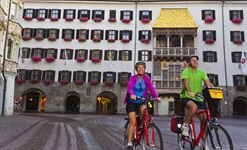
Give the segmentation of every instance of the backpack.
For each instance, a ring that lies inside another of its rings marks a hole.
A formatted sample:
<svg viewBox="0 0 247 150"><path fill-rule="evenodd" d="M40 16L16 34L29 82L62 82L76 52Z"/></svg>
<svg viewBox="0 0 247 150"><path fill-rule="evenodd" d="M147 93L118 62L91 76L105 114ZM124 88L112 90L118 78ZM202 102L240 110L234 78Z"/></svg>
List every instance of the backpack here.
<svg viewBox="0 0 247 150"><path fill-rule="evenodd" d="M176 133L180 133L183 131L181 129L184 121L184 117L182 116L181 116L174 114L171 119L171 126L170 127L172 132Z"/></svg>

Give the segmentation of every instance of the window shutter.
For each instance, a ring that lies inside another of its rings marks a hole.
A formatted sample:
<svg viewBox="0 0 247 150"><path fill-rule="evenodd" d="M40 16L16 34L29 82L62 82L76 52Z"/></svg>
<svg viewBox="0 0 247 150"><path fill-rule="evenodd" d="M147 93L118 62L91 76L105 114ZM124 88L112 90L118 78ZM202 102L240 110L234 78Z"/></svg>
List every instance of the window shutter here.
<svg viewBox="0 0 247 150"><path fill-rule="evenodd" d="M103 51L101 49L100 51L100 55L99 56L102 61L102 55Z"/></svg>
<svg viewBox="0 0 247 150"><path fill-rule="evenodd" d="M138 51L138 61L142 61L142 51Z"/></svg>
<svg viewBox="0 0 247 150"><path fill-rule="evenodd" d="M48 9L45 9L45 18L48 18Z"/></svg>
<svg viewBox="0 0 247 150"><path fill-rule="evenodd" d="M122 51L119 51L119 60L122 60Z"/></svg>
<svg viewBox="0 0 247 150"><path fill-rule="evenodd" d="M122 38L122 32L124 31L120 31L120 35L119 40L122 40L123 36Z"/></svg>
<svg viewBox="0 0 247 150"><path fill-rule="evenodd" d="M247 76L245 74L244 79L245 84L247 87Z"/></svg>
<svg viewBox="0 0 247 150"><path fill-rule="evenodd" d="M85 59L89 58L88 57L88 50L85 50Z"/></svg>
<svg viewBox="0 0 247 150"><path fill-rule="evenodd" d="M23 10L23 15L22 17L23 19L26 15L26 9Z"/></svg>
<svg viewBox="0 0 247 150"><path fill-rule="evenodd" d="M129 51L129 59L131 62L132 58L132 51Z"/></svg>
<svg viewBox="0 0 247 150"><path fill-rule="evenodd" d="M214 20L216 20L215 11L216 10L212 10L212 12Z"/></svg>
<svg viewBox="0 0 247 150"><path fill-rule="evenodd" d="M64 20L66 17L66 15L67 9L64 9L63 16Z"/></svg>
<svg viewBox="0 0 247 150"><path fill-rule="evenodd" d="M152 61L152 51L148 51L148 61Z"/></svg>
<svg viewBox="0 0 247 150"><path fill-rule="evenodd" d="M72 33L71 38L74 39L74 34L75 30L73 29L72 28Z"/></svg>
<svg viewBox="0 0 247 150"><path fill-rule="evenodd" d="M73 13L73 19L75 19L76 11L74 8Z"/></svg>
<svg viewBox="0 0 247 150"><path fill-rule="evenodd" d="M55 78L55 71L52 71L52 79L54 82Z"/></svg>
<svg viewBox="0 0 247 150"><path fill-rule="evenodd" d="M93 40L94 32L94 30L91 30L91 40Z"/></svg>
<svg viewBox="0 0 247 150"><path fill-rule="evenodd" d="M203 31L203 41L207 40L206 39L206 31Z"/></svg>
<svg viewBox="0 0 247 150"><path fill-rule="evenodd" d="M237 85L236 76L237 75L233 75L233 85L236 86Z"/></svg>
<svg viewBox="0 0 247 150"><path fill-rule="evenodd" d="M91 61L92 55L93 50L90 50L90 54L89 58Z"/></svg>
<svg viewBox="0 0 247 150"><path fill-rule="evenodd" d="M117 60L117 55L118 51L116 50L114 50L114 56L113 60Z"/></svg>
<svg viewBox="0 0 247 150"><path fill-rule="evenodd" d="M139 35L138 39L141 40L142 38L142 30L139 30Z"/></svg>
<svg viewBox="0 0 247 150"><path fill-rule="evenodd" d="M231 21L233 18L232 11L232 10L229 11L230 19Z"/></svg>
<svg viewBox="0 0 247 150"><path fill-rule="evenodd" d="M202 20L205 20L205 10L202 10L201 13Z"/></svg>
<svg viewBox="0 0 247 150"><path fill-rule="evenodd" d="M123 11L121 11L120 14L120 20L124 19L123 18Z"/></svg>
<svg viewBox="0 0 247 150"><path fill-rule="evenodd" d="M217 62L217 52L213 52L214 58L214 62Z"/></svg>
<svg viewBox="0 0 247 150"><path fill-rule="evenodd" d="M37 29L33 29L33 37L36 37L36 33Z"/></svg>
<svg viewBox="0 0 247 150"><path fill-rule="evenodd" d="M243 14L243 10L240 10L240 16L242 20L244 19Z"/></svg>
<svg viewBox="0 0 247 150"><path fill-rule="evenodd" d="M113 82L116 83L116 72L113 72Z"/></svg>
<svg viewBox="0 0 247 150"><path fill-rule="evenodd" d="M103 40L104 34L103 30L99 31L101 32L101 40Z"/></svg>
<svg viewBox="0 0 247 150"><path fill-rule="evenodd" d="M152 20L152 11L149 11L149 19Z"/></svg>
<svg viewBox="0 0 247 150"><path fill-rule="evenodd" d="M87 13L87 16L89 20L90 18L90 10L87 10L88 15Z"/></svg>
<svg viewBox="0 0 247 150"><path fill-rule="evenodd" d="M74 71L73 74L73 82L76 81L76 73L78 72Z"/></svg>
<svg viewBox="0 0 247 150"><path fill-rule="evenodd" d="M33 9L33 13L32 18L37 18L39 10L40 9Z"/></svg>
<svg viewBox="0 0 247 150"><path fill-rule="evenodd" d="M106 82L106 76L107 72L103 72L103 82Z"/></svg>
<svg viewBox="0 0 247 150"><path fill-rule="evenodd" d="M213 31L213 40L217 41L216 40L216 31Z"/></svg>
<svg viewBox="0 0 247 150"><path fill-rule="evenodd" d="M42 82L45 78L46 71L43 71L42 74Z"/></svg>
<svg viewBox="0 0 247 150"><path fill-rule="evenodd" d="M44 53L42 58L46 58L47 57L47 53L48 49L43 49Z"/></svg>
<svg viewBox="0 0 247 150"><path fill-rule="evenodd" d="M86 79L86 72L84 70L83 75L83 80L85 83Z"/></svg>
<svg viewBox="0 0 247 150"><path fill-rule="evenodd" d="M133 20L133 11L130 11L130 20Z"/></svg>
<svg viewBox="0 0 247 150"><path fill-rule="evenodd" d="M73 72L69 71L69 79L68 77L69 81L70 83L71 81L71 77L72 73Z"/></svg>
<svg viewBox="0 0 247 150"><path fill-rule="evenodd" d="M92 81L91 80L91 72L88 72L88 82Z"/></svg>
<svg viewBox="0 0 247 150"><path fill-rule="evenodd" d="M39 74L38 79L41 80L42 78L41 79L42 75L42 70L39 70Z"/></svg>
<svg viewBox="0 0 247 150"><path fill-rule="evenodd" d="M143 11L139 11L139 20L143 19L142 18Z"/></svg>
<svg viewBox="0 0 247 150"><path fill-rule="evenodd" d="M206 52L204 50L203 55L203 62L206 62L207 58L206 60Z"/></svg>
<svg viewBox="0 0 247 150"><path fill-rule="evenodd" d="M34 56L34 52L35 48L32 48L31 55L31 57Z"/></svg>
<svg viewBox="0 0 247 150"><path fill-rule="evenodd" d="M129 31L129 35L131 41L132 39L132 31Z"/></svg>
<svg viewBox="0 0 247 150"><path fill-rule="evenodd" d="M33 38L34 36L34 29L31 29L30 37Z"/></svg>
<svg viewBox="0 0 247 150"><path fill-rule="evenodd" d="M75 55L74 59L76 60L78 56L78 50L79 49L75 50Z"/></svg>
<svg viewBox="0 0 247 150"><path fill-rule="evenodd" d="M81 30L77 29L76 32L76 39L80 38L79 37L79 31Z"/></svg>
<svg viewBox="0 0 247 150"><path fill-rule="evenodd" d="M230 31L230 41L233 41L234 40L234 36L233 35L234 31Z"/></svg>
<svg viewBox="0 0 247 150"><path fill-rule="evenodd" d="M108 40L109 34L109 30L106 30L105 39L106 40Z"/></svg>
<svg viewBox="0 0 247 150"><path fill-rule="evenodd" d="M245 41L244 35L244 31L242 31L241 34L242 41Z"/></svg>
<svg viewBox="0 0 247 150"><path fill-rule="evenodd" d="M62 18L61 17L61 10L59 8L58 13L58 19Z"/></svg>
<svg viewBox="0 0 247 150"><path fill-rule="evenodd" d="M131 75L131 73L128 73L128 81L130 79Z"/></svg>
<svg viewBox="0 0 247 150"><path fill-rule="evenodd" d="M43 38L47 38L48 37L47 34L47 29L43 29Z"/></svg>
<svg viewBox="0 0 247 150"><path fill-rule="evenodd" d="M62 38L64 38L65 34L65 29L62 29Z"/></svg>
<svg viewBox="0 0 247 150"><path fill-rule="evenodd" d="M104 20L104 10L102 10L102 14L101 19Z"/></svg>
<svg viewBox="0 0 247 150"><path fill-rule="evenodd" d="M232 52L231 58L232 56L232 62L236 62L235 59L234 55L235 57L235 52Z"/></svg>
<svg viewBox="0 0 247 150"><path fill-rule="evenodd" d="M104 60L107 60L107 52L110 50L105 50L104 53Z"/></svg>
<svg viewBox="0 0 247 150"><path fill-rule="evenodd" d="M215 76L215 85L219 86L217 85L219 85L218 80L218 75L217 74L213 75Z"/></svg>
<svg viewBox="0 0 247 150"><path fill-rule="evenodd" d="M95 14L95 10L93 10L92 13L92 18L93 20L95 15L93 14Z"/></svg>
<svg viewBox="0 0 247 150"><path fill-rule="evenodd" d="M78 10L77 20L78 19L80 19L81 11L82 10Z"/></svg>
<svg viewBox="0 0 247 150"><path fill-rule="evenodd" d="M98 72L98 81L101 82L101 72Z"/></svg>
<svg viewBox="0 0 247 150"><path fill-rule="evenodd" d="M26 70L26 80L30 80L31 78L31 70Z"/></svg>
<svg viewBox="0 0 247 150"><path fill-rule="evenodd" d="M118 30L115 30L115 40L118 40Z"/></svg>
<svg viewBox="0 0 247 150"><path fill-rule="evenodd" d="M121 79L120 81L121 75L120 71L118 74L118 81L116 82L120 83Z"/></svg>

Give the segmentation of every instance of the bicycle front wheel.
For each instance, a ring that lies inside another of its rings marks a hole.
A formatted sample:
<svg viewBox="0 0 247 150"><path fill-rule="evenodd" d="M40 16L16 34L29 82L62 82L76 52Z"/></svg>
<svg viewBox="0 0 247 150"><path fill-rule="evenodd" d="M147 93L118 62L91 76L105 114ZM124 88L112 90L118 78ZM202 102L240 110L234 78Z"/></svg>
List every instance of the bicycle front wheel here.
<svg viewBox="0 0 247 150"><path fill-rule="evenodd" d="M209 148L209 149L224 150L233 150L233 144L230 136L228 132L222 126L218 125L213 125L210 127L210 131L209 128L206 135L207 135L206 143Z"/></svg>
<svg viewBox="0 0 247 150"><path fill-rule="evenodd" d="M148 127L146 132L144 131L145 132L142 137L142 148L143 150L146 149L159 150L163 150L163 139L161 133L159 129L154 123L150 123L149 125L148 123Z"/></svg>

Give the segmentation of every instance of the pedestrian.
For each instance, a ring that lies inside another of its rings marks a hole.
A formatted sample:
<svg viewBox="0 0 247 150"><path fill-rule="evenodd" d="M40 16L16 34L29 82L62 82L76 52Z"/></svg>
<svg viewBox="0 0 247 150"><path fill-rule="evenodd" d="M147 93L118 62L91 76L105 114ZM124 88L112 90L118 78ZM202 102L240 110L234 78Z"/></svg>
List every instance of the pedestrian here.
<svg viewBox="0 0 247 150"><path fill-rule="evenodd" d="M133 150L132 139L134 132L134 127L137 121L136 118L136 112L137 114L139 111L140 121L141 123L143 118L144 112L144 104L145 104L142 100L138 100L137 97L142 97L147 98L148 96L148 91L150 91L150 92L154 98L158 98L158 100L159 101L161 100L158 97L158 95L155 90L151 80L149 76L145 74L146 66L145 62L137 62L135 65L135 69L138 73L130 77L128 84L128 90L124 100L124 104L128 103L127 104L126 107L126 111L128 115L130 122L130 124L127 133L127 138L128 144L127 142L126 148L129 150ZM142 127L142 125L139 126Z"/></svg>
<svg viewBox="0 0 247 150"><path fill-rule="evenodd" d="M180 94L180 99L181 97L182 102L186 109L185 120L182 127L182 135L187 137L189 136L188 129L188 125L191 121L192 117L199 111L203 110L205 107L203 103L203 99L194 97L196 93L198 93L202 94L202 85L203 81L204 83L207 87L214 87L213 85L208 78L206 72L201 69L198 68L198 63L199 57L196 55L192 55L187 58L187 60L188 68L184 69L181 76L182 82L183 83L182 90ZM201 128L206 118L206 114L204 113L199 115L198 116L200 122ZM205 145L203 142L202 145L204 144Z"/></svg>

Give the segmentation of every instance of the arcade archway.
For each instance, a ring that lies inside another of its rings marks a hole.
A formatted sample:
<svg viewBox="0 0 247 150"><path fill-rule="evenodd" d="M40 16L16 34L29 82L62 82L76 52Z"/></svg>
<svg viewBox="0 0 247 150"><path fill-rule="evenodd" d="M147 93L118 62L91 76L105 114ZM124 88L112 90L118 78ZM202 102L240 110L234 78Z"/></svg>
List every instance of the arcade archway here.
<svg viewBox="0 0 247 150"><path fill-rule="evenodd" d="M116 114L117 112L117 98L115 94L111 92L103 92L99 94L97 98L97 108L96 112L99 114Z"/></svg>
<svg viewBox="0 0 247 150"><path fill-rule="evenodd" d="M67 97L65 101L66 109L66 113L79 113L80 109L80 98L78 93L70 92L72 93L68 93L66 97Z"/></svg>
<svg viewBox="0 0 247 150"><path fill-rule="evenodd" d="M234 100L233 105L233 115L238 116L246 116L247 114L247 99L244 97L238 97Z"/></svg>

